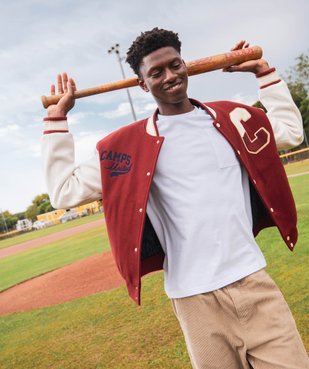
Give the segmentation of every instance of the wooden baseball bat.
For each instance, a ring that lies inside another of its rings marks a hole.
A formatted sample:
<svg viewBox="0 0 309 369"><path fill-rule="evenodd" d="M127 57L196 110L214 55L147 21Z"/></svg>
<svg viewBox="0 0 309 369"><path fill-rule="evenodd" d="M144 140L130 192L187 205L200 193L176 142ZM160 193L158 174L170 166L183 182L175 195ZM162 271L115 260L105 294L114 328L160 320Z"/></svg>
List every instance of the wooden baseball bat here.
<svg viewBox="0 0 309 369"><path fill-rule="evenodd" d="M250 60L260 59L262 55L262 49L258 46L252 47L203 58L191 61L186 63L189 76L195 75L223 68ZM75 97L76 99L93 95L126 88L138 86L137 77L130 77L132 78L117 81L94 87L75 91ZM59 101L63 94L58 95L42 96L42 103L45 109L50 105L55 104Z"/></svg>

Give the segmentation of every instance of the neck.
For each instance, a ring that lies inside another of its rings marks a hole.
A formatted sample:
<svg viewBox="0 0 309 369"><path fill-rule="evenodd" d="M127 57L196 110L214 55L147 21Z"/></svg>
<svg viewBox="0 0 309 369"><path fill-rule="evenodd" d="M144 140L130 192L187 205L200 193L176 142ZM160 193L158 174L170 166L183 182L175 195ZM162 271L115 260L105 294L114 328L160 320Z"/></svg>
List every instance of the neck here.
<svg viewBox="0 0 309 369"><path fill-rule="evenodd" d="M189 99L184 100L178 103L168 104L162 104L158 103L159 114L164 115L174 115L183 114L192 111L194 108Z"/></svg>

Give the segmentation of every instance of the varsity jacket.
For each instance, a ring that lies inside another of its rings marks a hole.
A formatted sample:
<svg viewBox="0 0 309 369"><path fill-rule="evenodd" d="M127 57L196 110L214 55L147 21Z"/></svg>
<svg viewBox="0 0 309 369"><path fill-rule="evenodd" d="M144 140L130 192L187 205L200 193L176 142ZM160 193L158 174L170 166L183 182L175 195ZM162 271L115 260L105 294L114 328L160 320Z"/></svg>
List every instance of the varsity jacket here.
<svg viewBox="0 0 309 369"><path fill-rule="evenodd" d="M129 294L136 303L140 304L141 277L148 273L163 268L164 253L157 236L146 213L148 197L160 150L164 142L164 137L159 136L155 123L157 112L151 118L142 120L121 128L99 141L97 145L97 164L92 160L76 168L72 164L72 155L66 155L62 147L61 159L59 153L64 141L51 136L69 135L63 121L58 122L57 130L50 128L55 128L55 124L48 119L44 137L49 144L43 140L43 151L45 158L47 181L49 185L52 203L59 207L69 207L78 203L90 201L95 197L103 197L104 213L112 252L119 271L126 282ZM276 225L286 245L292 250L297 241L296 212L293 197L276 149L299 144L302 139L301 118L285 86L272 69L268 74L259 76L260 82L266 91L266 98L262 101L270 113L269 119L263 110L241 104L224 101L204 104L191 99L192 104L197 105L204 109L212 116L214 125L230 144L247 172L250 180L251 203L253 222L253 232L255 236L263 228ZM57 185L51 178L52 174L61 169L66 171ZM272 99L276 101L281 100L281 104L272 106ZM70 196L75 197L65 204L70 206L62 206ZM51 143L53 150L44 150ZM284 115L294 121L284 120ZM58 195L60 202L55 204ZM91 182L90 177L96 181Z"/></svg>

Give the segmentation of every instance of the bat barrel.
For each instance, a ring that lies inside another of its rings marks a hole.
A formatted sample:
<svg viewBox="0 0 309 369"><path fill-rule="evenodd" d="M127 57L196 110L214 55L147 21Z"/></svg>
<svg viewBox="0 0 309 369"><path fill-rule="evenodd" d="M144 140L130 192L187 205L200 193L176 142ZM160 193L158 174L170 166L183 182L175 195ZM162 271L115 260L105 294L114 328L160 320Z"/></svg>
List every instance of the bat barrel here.
<svg viewBox="0 0 309 369"><path fill-rule="evenodd" d="M195 60L186 63L189 77L190 76L212 71L234 65L250 60L260 59L262 56L262 50L258 45L253 47L247 48L226 53ZM109 83L103 85L75 91L74 95L76 99L107 92L136 86L138 86L137 77L130 77L132 78ZM63 94L58 95L44 96L41 98L44 108L57 103L62 98Z"/></svg>
<svg viewBox="0 0 309 369"><path fill-rule="evenodd" d="M207 57L200 59L195 60L191 62L186 63L188 71L188 75L190 76L212 71L234 65L242 63L251 60L261 59L263 53L261 47L257 46L252 47L233 51L217 55Z"/></svg>

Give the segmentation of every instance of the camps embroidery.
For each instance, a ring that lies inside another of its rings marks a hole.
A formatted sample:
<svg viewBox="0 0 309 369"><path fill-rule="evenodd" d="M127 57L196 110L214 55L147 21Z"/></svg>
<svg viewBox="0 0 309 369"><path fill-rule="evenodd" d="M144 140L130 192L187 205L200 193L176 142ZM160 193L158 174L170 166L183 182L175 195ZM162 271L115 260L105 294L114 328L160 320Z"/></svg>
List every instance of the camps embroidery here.
<svg viewBox="0 0 309 369"><path fill-rule="evenodd" d="M100 159L102 161L111 161L111 163L107 166L104 168L110 171L110 175L111 177L115 177L129 173L133 165L131 161L131 155L124 153L111 150L110 151L104 150L103 150L101 154Z"/></svg>

